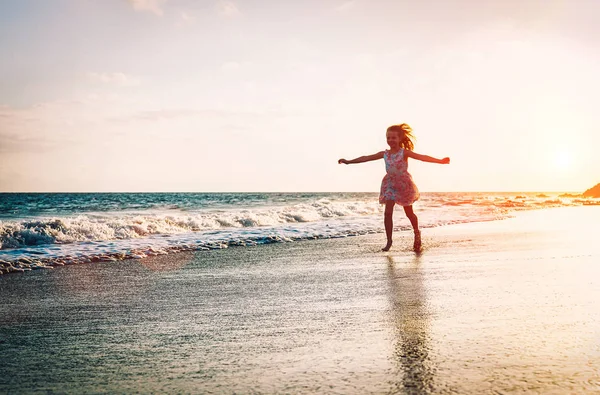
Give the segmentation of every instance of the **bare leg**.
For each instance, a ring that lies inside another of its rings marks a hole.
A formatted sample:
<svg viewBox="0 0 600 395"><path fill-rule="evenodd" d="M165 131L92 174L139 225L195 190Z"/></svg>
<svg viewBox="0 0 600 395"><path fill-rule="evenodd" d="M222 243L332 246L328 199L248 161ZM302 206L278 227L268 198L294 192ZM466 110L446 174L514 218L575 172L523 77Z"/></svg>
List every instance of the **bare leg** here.
<svg viewBox="0 0 600 395"><path fill-rule="evenodd" d="M387 240L387 244L385 246L381 251L389 251L392 245L393 221L393 213L395 202L390 200L391 201L386 201L384 216L384 223Z"/></svg>
<svg viewBox="0 0 600 395"><path fill-rule="evenodd" d="M406 215L410 221L414 231L414 243L413 247L415 251L420 251L421 247L421 236L418 223L418 218L414 213L412 205L410 206L403 206Z"/></svg>

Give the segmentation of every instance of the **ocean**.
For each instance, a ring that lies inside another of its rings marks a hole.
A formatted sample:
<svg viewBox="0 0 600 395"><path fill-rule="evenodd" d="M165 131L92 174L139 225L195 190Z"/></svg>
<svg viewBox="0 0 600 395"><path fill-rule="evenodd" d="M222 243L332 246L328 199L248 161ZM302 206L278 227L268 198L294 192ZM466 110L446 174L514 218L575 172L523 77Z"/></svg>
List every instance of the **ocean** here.
<svg viewBox="0 0 600 395"><path fill-rule="evenodd" d="M148 256L169 254L184 251L196 251L234 247L244 247L304 240L346 237L383 232L383 206L378 204L376 193L1 193L0 198L0 264L6 266L15 262L25 263L24 270L47 266L128 259L142 259ZM423 193L415 207L422 229L452 224L498 220L510 217L515 211L552 207L600 204L599 199L587 199L575 194L563 193ZM395 230L409 230L411 226L400 207L395 212Z"/></svg>

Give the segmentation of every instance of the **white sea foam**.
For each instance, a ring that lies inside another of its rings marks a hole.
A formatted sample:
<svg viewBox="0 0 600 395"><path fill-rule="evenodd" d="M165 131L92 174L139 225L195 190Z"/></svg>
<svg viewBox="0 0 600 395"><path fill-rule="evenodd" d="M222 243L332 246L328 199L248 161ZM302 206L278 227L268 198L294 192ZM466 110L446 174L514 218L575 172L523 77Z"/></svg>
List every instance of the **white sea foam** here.
<svg viewBox="0 0 600 395"><path fill-rule="evenodd" d="M343 217L353 217L378 214L382 209L374 202L331 202L324 200L306 204L299 204L292 206L281 206L266 208L257 208L218 210L191 211L164 211L97 213L58 218L48 217L31 220L11 221L0 221L0 249L16 248L55 243L61 244L88 241L136 239L158 234L177 234L229 228L253 228L275 226L296 223L316 222L327 219Z"/></svg>
<svg viewBox="0 0 600 395"><path fill-rule="evenodd" d="M72 258L83 262L95 259L107 260L142 257L159 253L250 245L307 239L344 237L369 233L383 232L382 208L372 196L351 200L336 200L332 198L306 199L295 204L242 205L235 202L209 209L180 209L157 207L143 211L131 211L90 212L52 217L46 216L0 221L0 260L12 262L21 259L42 261L50 263ZM486 221L506 218L512 211L569 205L598 204L595 200L526 194L513 196L507 195L467 194L425 194L415 207L421 226L425 228L467 222ZM410 229L410 224L401 209L397 209L394 222L397 230Z"/></svg>

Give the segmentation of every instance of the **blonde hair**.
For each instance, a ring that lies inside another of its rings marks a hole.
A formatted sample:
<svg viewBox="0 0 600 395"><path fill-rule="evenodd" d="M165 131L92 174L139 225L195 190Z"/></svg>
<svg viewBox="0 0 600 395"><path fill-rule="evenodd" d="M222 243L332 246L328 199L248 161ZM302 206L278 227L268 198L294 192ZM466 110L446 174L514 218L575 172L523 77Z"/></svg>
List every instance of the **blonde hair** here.
<svg viewBox="0 0 600 395"><path fill-rule="evenodd" d="M416 139L412 133L412 128L406 123L399 124L393 125L387 128L387 132L397 132L401 134L401 140L400 144L402 148L412 151L414 148L414 144L413 140Z"/></svg>

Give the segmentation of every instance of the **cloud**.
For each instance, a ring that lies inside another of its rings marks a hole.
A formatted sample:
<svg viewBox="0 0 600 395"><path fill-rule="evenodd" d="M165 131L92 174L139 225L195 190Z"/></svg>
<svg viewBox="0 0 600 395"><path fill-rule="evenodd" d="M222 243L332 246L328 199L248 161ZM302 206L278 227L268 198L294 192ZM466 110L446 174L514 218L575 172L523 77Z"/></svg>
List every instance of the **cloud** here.
<svg viewBox="0 0 600 395"><path fill-rule="evenodd" d="M127 0L133 7L136 11L149 12L153 13L158 16L162 16L164 13L163 9L160 6L168 0Z"/></svg>
<svg viewBox="0 0 600 395"><path fill-rule="evenodd" d="M227 120L229 121L242 118L245 119L270 119L274 117L281 117L286 115L282 111L275 109L271 109L262 111L244 110L199 109L183 108L176 108L172 109L146 110L108 118L109 121L117 122L154 121L178 120L184 118L192 118L197 117L205 121L210 119L217 120Z"/></svg>
<svg viewBox="0 0 600 395"><path fill-rule="evenodd" d="M9 118L13 116L13 114L10 108L6 106L0 105L0 118Z"/></svg>
<svg viewBox="0 0 600 395"><path fill-rule="evenodd" d="M132 115L126 117L122 117L114 118L114 120L122 121L131 120L138 120L157 121L162 120L183 118L201 115L201 112L195 110L189 109L165 109L161 110L154 110L140 111Z"/></svg>
<svg viewBox="0 0 600 395"><path fill-rule="evenodd" d="M107 134L104 119L124 112L123 108L127 108L128 102L105 99L83 99L79 100L60 100L40 103L24 108L16 108L0 105L0 152L12 153L17 155L24 152L46 152L69 148L92 140L98 136L105 138Z"/></svg>
<svg viewBox="0 0 600 395"><path fill-rule="evenodd" d="M216 5L217 12L221 15L227 17L234 17L240 15L241 15L241 13L238 8L233 2L224 0L220 0Z"/></svg>
<svg viewBox="0 0 600 395"><path fill-rule="evenodd" d="M111 84L122 86L132 86L139 85L140 83L139 79L135 77L127 75L123 73L119 72L108 73L88 72L87 76L91 81L96 82L102 83Z"/></svg>
<svg viewBox="0 0 600 395"><path fill-rule="evenodd" d="M50 134L44 133L43 127L48 125L48 120L44 115L48 109L45 105L37 105L27 109L16 109L5 106L0 106L0 153L4 154L30 152L43 152L55 147L57 143Z"/></svg>
<svg viewBox="0 0 600 395"><path fill-rule="evenodd" d="M35 135L12 133L5 133L0 130L0 137L2 140L2 144L0 144L0 153L10 154L31 153L48 152L60 147L62 142L54 140L53 138L42 135L33 136Z"/></svg>
<svg viewBox="0 0 600 395"><path fill-rule="evenodd" d="M192 24L196 22L197 18L189 13L188 12L182 11L180 14L181 19L183 23L188 24Z"/></svg>

